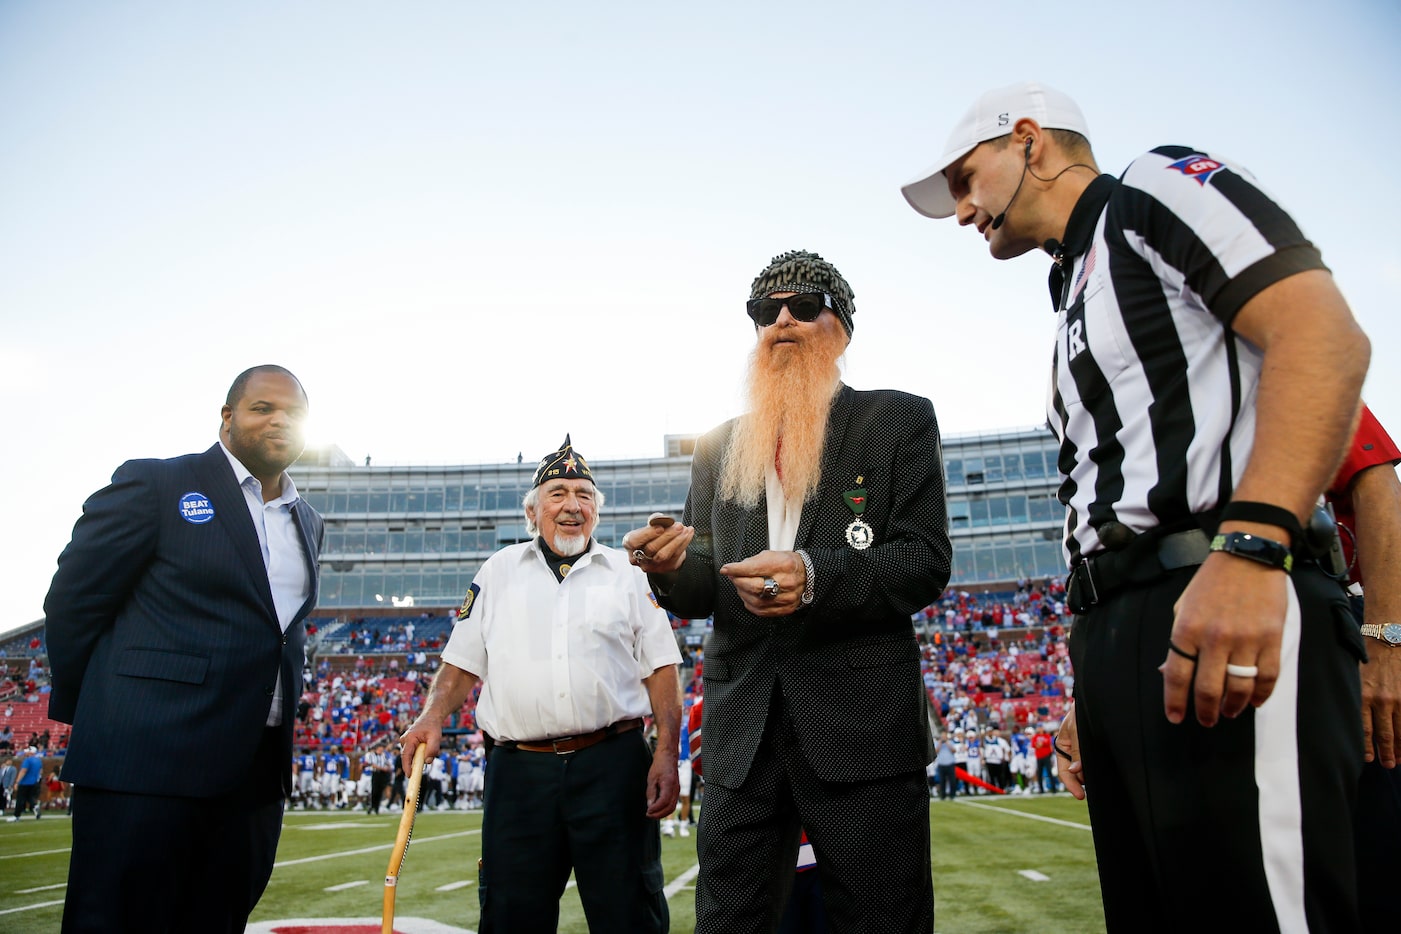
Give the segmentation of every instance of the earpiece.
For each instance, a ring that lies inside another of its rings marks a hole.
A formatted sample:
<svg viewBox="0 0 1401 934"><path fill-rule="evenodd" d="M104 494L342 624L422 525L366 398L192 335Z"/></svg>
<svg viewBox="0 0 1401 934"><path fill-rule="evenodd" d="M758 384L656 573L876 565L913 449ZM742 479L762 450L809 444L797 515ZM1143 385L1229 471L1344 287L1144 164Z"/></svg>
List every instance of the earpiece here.
<svg viewBox="0 0 1401 934"><path fill-rule="evenodd" d="M1005 221L1007 214L1019 193L1029 170L1029 157L1034 142L1033 138L1027 138L1024 153L1024 169L1018 185L1003 211L993 219L990 226L992 230L999 230Z"/></svg>

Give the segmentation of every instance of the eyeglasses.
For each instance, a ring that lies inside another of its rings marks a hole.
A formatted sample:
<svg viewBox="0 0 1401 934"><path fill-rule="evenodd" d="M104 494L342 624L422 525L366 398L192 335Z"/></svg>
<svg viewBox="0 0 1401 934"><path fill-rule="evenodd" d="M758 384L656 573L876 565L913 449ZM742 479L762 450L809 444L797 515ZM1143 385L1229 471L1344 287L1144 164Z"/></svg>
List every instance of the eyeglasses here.
<svg viewBox="0 0 1401 934"><path fill-rule="evenodd" d="M808 323L816 320L825 308L834 308L832 297L825 293L802 293L783 298L762 298L749 300L746 304L746 312L758 327L766 327L775 323L786 305L791 315L797 321Z"/></svg>

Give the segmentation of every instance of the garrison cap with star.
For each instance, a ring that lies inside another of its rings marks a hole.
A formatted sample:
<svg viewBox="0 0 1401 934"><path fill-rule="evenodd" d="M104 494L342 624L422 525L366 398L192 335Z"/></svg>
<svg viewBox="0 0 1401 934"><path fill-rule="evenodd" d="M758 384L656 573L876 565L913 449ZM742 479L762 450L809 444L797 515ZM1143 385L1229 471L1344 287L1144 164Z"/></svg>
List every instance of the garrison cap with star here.
<svg viewBox="0 0 1401 934"><path fill-rule="evenodd" d="M573 449L568 433L560 449L542 458L533 479L532 488L537 487L547 479L586 479L593 483L593 475L584 458Z"/></svg>

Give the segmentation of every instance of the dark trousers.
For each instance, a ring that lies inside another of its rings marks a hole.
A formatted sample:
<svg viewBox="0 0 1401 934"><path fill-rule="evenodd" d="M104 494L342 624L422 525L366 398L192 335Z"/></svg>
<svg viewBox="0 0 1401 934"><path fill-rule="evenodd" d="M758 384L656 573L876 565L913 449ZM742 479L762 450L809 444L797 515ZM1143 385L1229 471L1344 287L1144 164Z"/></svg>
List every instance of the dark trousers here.
<svg viewBox="0 0 1401 934"><path fill-rule="evenodd" d="M659 823L645 816L646 779L653 758L640 730L631 730L565 756L495 746L486 773L481 874L481 934L526 934L557 930L560 899L572 868L590 931L662 934L670 927L660 855Z"/></svg>
<svg viewBox="0 0 1401 934"><path fill-rule="evenodd" d="M1059 782L1056 771L1056 765L1054 753L1037 759L1038 783L1041 791L1047 793L1056 792L1059 788Z"/></svg>
<svg viewBox="0 0 1401 934"><path fill-rule="evenodd" d="M388 770L373 770L371 776L371 789L368 809L370 813L379 813L381 807L384 802L384 793L390 782L391 774Z"/></svg>
<svg viewBox="0 0 1401 934"><path fill-rule="evenodd" d="M1356 844L1360 909L1362 917L1362 930L1368 934L1394 934L1401 922L1398 912L1395 886L1384 880L1395 880L1401 872L1401 784L1401 765L1386 770L1375 760L1363 766L1356 823ZM1393 648L1379 648L1372 651L1401 651Z"/></svg>
<svg viewBox="0 0 1401 934"><path fill-rule="evenodd" d="M885 779L850 782L823 782L813 773L783 712L777 700L743 786L733 790L708 781L697 833L699 871L696 893L696 934L765 934L776 930L793 885L801 832L805 829L814 852L826 918L829 929L846 934L928 934L933 931L934 915L927 781L923 768Z"/></svg>
<svg viewBox="0 0 1401 934"><path fill-rule="evenodd" d="M73 839L62 927L63 934L133 932L144 934L220 934L242 932L271 875L281 827L284 804L278 770L276 730L270 729L244 788L217 798L175 798L107 791L86 785L74 787Z"/></svg>
<svg viewBox="0 0 1401 934"><path fill-rule="evenodd" d="M40 798L40 784L36 782L28 785L16 784L15 791L14 816L19 819L26 811L34 810L37 815Z"/></svg>
<svg viewBox="0 0 1401 934"><path fill-rule="evenodd" d="M1075 620L1069 644L1076 677L1075 712L1108 932L1206 931L1278 932L1283 917L1293 931L1354 932L1358 925L1352 825L1361 762L1359 635L1337 584L1306 563L1290 577L1302 611L1299 622L1285 625L1280 678L1268 703L1207 729L1198 724L1191 704L1183 724L1171 725L1163 713L1163 680L1158 668L1167 655L1175 603L1196 569L1182 569L1150 584L1120 591ZM1185 892L1200 891L1205 864L1217 867L1230 880L1208 914Z"/></svg>
<svg viewBox="0 0 1401 934"><path fill-rule="evenodd" d="M1368 934L1393 934L1398 925L1395 887L1378 881L1401 878L1401 765L1391 769L1383 768L1377 759L1363 766L1355 825L1360 907L1362 918L1362 930ZM1351 602L1356 619L1360 622L1364 617L1363 597L1353 597ZM1371 653L1401 650L1371 643L1367 646Z"/></svg>
<svg viewBox="0 0 1401 934"><path fill-rule="evenodd" d="M946 800L956 796L958 782L954 765L938 765L936 770L939 798Z"/></svg>
<svg viewBox="0 0 1401 934"><path fill-rule="evenodd" d="M792 889L776 934L825 934L828 930L822 898L819 874L813 867L796 873Z"/></svg>

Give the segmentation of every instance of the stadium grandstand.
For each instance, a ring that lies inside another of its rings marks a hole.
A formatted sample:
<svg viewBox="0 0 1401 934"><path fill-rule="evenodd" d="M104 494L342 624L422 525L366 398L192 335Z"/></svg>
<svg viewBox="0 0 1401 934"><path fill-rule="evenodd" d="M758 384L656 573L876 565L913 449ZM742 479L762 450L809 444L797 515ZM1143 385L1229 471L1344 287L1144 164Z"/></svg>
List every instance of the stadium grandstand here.
<svg viewBox="0 0 1401 934"><path fill-rule="evenodd" d="M521 504L535 469L535 462L453 466L354 464L336 447L308 451L290 470L300 492L327 520L318 608L308 620L307 686L296 729L297 747L309 752L334 748L351 759L351 779L360 752L391 741L413 718L452 626L457 607L481 564L500 547L527 539ZM978 722L1013 730L1061 716L1071 681L1062 628L1064 565L1059 542L1063 511L1056 499L1056 445L1044 428L952 435L943 440L954 566L950 586L940 600L911 618L925 652L925 683L940 727L974 716ZM667 435L662 457L593 463L605 503L595 537L612 546L655 511L680 516L686 497L695 436ZM0 703L18 745L43 736L49 756L61 757L69 727L48 720L43 620L37 620L0 639ZM706 620L672 620L683 650L688 691L700 694ZM480 741L472 720L473 699L447 730L469 745Z"/></svg>

